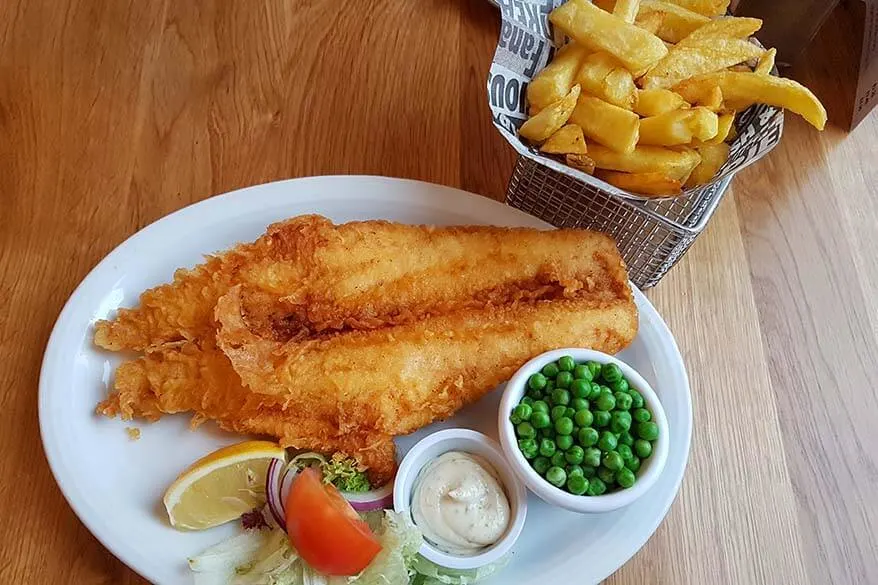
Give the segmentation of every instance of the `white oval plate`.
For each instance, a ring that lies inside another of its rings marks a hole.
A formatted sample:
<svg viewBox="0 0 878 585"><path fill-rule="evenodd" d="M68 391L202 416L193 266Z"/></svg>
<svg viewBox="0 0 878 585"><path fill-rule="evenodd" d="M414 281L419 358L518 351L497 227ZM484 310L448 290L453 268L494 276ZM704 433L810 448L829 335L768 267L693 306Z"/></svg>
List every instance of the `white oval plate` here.
<svg viewBox="0 0 878 585"><path fill-rule="evenodd" d="M44 448L55 477L70 505L89 530L122 561L153 583L191 583L186 558L233 533L234 525L199 533L183 533L170 528L160 501L164 489L186 465L217 447L243 439L206 425L196 432L188 431L188 416L169 416L154 424L135 425L94 415L95 405L106 395L119 357L92 346L92 323L113 315L117 307L135 306L141 291L172 279L175 268L195 266L206 255L258 237L271 222L306 213L321 213L337 222L380 218L410 223L551 227L546 223L498 202L447 187L399 179L348 176L307 178L261 185L218 196L180 210L148 226L117 247L80 284L60 314L49 341L42 366L39 393L40 424ZM664 404L671 429L671 450L665 470L651 492L626 509L602 515L584 516L553 508L531 495L527 521L510 566L493 582L514 585L568 582L573 576L578 583L598 582L614 572L642 547L664 518L679 488L688 456L692 424L691 399L686 371L672 335L647 298L635 290L640 316L640 334L620 356L650 381ZM451 419L397 440L402 455L416 440L440 428L469 427L497 438L495 413L501 393L495 392ZM139 425L143 432L140 441L130 441L123 429Z"/></svg>

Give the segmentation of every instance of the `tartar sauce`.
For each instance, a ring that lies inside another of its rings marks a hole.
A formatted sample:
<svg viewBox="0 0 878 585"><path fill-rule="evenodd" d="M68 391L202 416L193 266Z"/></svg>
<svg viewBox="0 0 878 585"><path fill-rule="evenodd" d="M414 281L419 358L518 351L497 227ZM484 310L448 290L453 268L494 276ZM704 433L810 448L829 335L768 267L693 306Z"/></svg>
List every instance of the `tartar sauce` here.
<svg viewBox="0 0 878 585"><path fill-rule="evenodd" d="M421 530L425 538L445 552L464 556L475 554L481 549L497 542L504 535L510 520L510 507L505 493L494 468L482 457L462 452L452 451L444 454L425 465L415 483L412 501L412 516L415 523Z"/></svg>

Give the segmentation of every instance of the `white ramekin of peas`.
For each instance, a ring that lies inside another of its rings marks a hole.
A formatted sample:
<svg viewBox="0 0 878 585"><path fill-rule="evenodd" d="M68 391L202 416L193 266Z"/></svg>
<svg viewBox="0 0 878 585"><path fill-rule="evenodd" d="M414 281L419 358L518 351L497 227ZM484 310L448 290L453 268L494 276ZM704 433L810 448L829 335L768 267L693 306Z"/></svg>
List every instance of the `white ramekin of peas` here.
<svg viewBox="0 0 878 585"><path fill-rule="evenodd" d="M500 404L498 424L501 445L516 474L535 494L548 503L581 513L607 512L626 506L648 491L658 478L666 462L668 451L668 425L664 410L654 390L635 370L617 358L594 350L567 348L541 354L522 366L509 381Z"/></svg>

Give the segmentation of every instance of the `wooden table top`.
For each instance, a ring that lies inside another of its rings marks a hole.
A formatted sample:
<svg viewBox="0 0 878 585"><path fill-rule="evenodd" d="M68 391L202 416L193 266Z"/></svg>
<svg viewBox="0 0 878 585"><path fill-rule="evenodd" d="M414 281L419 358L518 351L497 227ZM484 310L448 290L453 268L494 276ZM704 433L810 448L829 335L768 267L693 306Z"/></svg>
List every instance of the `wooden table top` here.
<svg viewBox="0 0 878 585"><path fill-rule="evenodd" d="M491 125L484 82L498 32L498 14L483 0L196 2L93 0L8 0L0 4L0 296L4 310L0 322L0 519L0 583L142 583L91 536L64 501L40 451L36 398L41 355L56 316L72 289L105 254L139 228L189 203L239 187L289 177L337 173L369 173L433 181L502 200L515 156ZM613 583L878 583L878 294L878 165L878 115L873 113L852 135L832 126L821 135L790 114L783 142L763 162L741 173L705 233L664 281L648 293L676 335L691 375L695 427L690 462L682 488L665 522L639 554L609 580ZM843 110L844 28L833 24L795 75L816 88L832 111Z"/></svg>

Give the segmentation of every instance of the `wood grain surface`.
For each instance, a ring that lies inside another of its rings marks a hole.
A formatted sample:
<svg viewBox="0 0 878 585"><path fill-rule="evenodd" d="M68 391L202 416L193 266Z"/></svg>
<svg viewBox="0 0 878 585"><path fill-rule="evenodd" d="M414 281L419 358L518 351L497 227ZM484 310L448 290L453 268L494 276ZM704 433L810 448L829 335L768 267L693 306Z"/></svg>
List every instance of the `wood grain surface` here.
<svg viewBox="0 0 878 585"><path fill-rule="evenodd" d="M428 180L502 199L515 154L491 126L484 85L498 30L498 14L485 0L294 0L244 1L7 0L0 4L0 430L0 583L143 583L94 539L67 506L40 451L36 400L40 359L55 317L73 288L104 255L139 228L191 202L246 185L299 176L336 173L368 173ZM709 226L678 266L649 294L676 335L690 372L695 410L691 458L681 492L664 523L646 547L608 581L615 584L668 583L878 584L878 296L878 165L878 115L873 113L852 135L831 126L821 135L790 115L782 144L761 163L741 173ZM844 120L846 72L852 56L843 15L832 20L792 74L815 87L837 119Z"/></svg>

